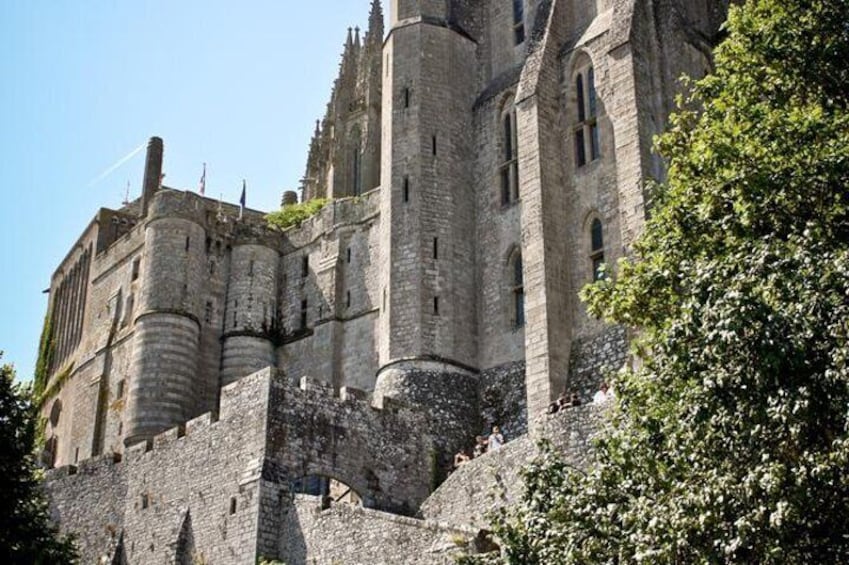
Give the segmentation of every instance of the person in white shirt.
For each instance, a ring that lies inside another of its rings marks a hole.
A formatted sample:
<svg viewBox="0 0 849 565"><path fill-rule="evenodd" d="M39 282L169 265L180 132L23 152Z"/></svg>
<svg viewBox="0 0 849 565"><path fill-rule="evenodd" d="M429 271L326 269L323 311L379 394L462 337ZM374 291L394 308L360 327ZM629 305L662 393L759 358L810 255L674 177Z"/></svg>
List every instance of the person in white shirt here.
<svg viewBox="0 0 849 565"><path fill-rule="evenodd" d="M493 451L501 447L505 443L503 435L500 432L499 426L493 424L492 431L488 437L487 442L488 447L486 451Z"/></svg>
<svg viewBox="0 0 849 565"><path fill-rule="evenodd" d="M613 398L613 391L609 387L608 382L603 382L599 390L594 394L593 399L593 404L603 404L607 402Z"/></svg>

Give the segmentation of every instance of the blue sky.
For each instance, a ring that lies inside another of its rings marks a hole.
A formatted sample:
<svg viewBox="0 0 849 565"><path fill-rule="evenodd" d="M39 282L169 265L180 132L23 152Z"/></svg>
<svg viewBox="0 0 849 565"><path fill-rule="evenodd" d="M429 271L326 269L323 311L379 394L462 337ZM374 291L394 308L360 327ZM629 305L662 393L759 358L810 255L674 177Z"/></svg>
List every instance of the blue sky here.
<svg viewBox="0 0 849 565"><path fill-rule="evenodd" d="M53 271L100 207L120 207L129 180L131 199L139 195L144 161L143 150L102 180L92 181L155 134L165 139L165 185L196 191L203 163L207 162L207 194L237 202L243 178L247 179L249 208L276 209L283 189L295 188L304 171L306 155L315 120L323 116L349 25L365 28L371 0L248 0L241 2L218 0L1 0L0 5L0 192L0 348L24 380L31 376L48 295L43 294Z"/></svg>

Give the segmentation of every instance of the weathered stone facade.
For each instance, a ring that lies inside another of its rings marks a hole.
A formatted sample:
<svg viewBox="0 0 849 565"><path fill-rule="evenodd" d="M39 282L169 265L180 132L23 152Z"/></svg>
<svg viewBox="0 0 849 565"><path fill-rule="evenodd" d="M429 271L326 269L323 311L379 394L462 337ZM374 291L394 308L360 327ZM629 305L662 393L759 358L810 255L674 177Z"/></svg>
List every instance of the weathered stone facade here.
<svg viewBox="0 0 849 565"><path fill-rule="evenodd" d="M350 31L328 109L313 138L303 186L305 196L333 199L315 216L283 232L268 227L263 213L161 186L163 141L152 137L147 154L142 197L120 210L99 210L51 280L52 363L43 415L48 419L46 464L64 469L50 475L55 511L63 527L80 533L86 557L118 553L132 563L188 560L195 552L217 563L251 562L259 554L303 560L381 561L368 547L351 554L323 541L349 521L352 533L379 523L412 540L400 550L439 562L452 552L438 549L451 527L479 523L433 509L452 487L479 499L469 466L451 476L432 500L422 504L447 474L452 456L495 423L501 425L511 443L497 458L509 483L534 449L528 428L564 388L588 399L605 375L627 362L627 332L587 317L577 291L627 254L645 219L645 181L664 177L664 165L651 151L652 139L667 123L681 74L704 75L728 5L727 0L391 0L388 33L379 0L373 0L367 32ZM348 485L369 511L318 511L292 494L303 477ZM443 518L451 524L435 529L375 512ZM308 529L293 535L294 518Z"/></svg>

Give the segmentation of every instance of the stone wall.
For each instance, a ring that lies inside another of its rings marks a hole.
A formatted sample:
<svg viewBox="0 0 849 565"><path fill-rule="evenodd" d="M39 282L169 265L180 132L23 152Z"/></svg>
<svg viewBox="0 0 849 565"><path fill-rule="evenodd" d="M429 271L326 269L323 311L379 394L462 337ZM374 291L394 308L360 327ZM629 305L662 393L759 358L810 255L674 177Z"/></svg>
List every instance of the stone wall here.
<svg viewBox="0 0 849 565"><path fill-rule="evenodd" d="M427 416L425 428L434 439L439 459L437 463L440 477L450 468L454 455L458 450L469 447L481 425L478 408L478 376L455 366L437 361L400 361L383 369L378 377L375 394L379 398L387 397L401 401L415 407Z"/></svg>
<svg viewBox="0 0 849 565"><path fill-rule="evenodd" d="M538 452L538 441L543 438L549 440L574 466L585 467L591 460L591 441L602 421L604 407L590 405L565 410L551 416L542 416L535 421L532 433L508 442L501 448L474 459L458 468L422 505L420 515L426 519L474 529L486 528L489 522L488 517L491 513L514 502L522 493L523 484L520 474L521 470Z"/></svg>
<svg viewBox="0 0 849 565"><path fill-rule="evenodd" d="M516 255L521 256L521 200L512 200L508 203L502 202L500 176L504 150L503 117L512 112L515 93L515 84L518 74L514 72L512 84L498 85L497 92L488 93L489 98L477 106L474 118L477 148L475 164L476 232L478 254L476 281L478 292L478 362L481 369L524 360L524 325L518 323L515 312L514 297L515 286L513 264Z"/></svg>
<svg viewBox="0 0 849 565"><path fill-rule="evenodd" d="M319 497L298 495L285 508L281 545L287 549L279 556L288 565L302 565L310 563L355 565L359 564L380 565L449 565L455 563L454 558L464 552L469 552L475 533L469 529L451 527L431 521L412 519L340 503L323 510Z"/></svg>
<svg viewBox="0 0 849 565"><path fill-rule="evenodd" d="M580 339L573 342L570 363L569 379L567 385L569 391L578 393L583 402L589 402L601 383L606 380L611 373L619 370L627 362L628 355L627 331L622 326L610 326L603 332L590 338Z"/></svg>
<svg viewBox="0 0 849 565"><path fill-rule="evenodd" d="M318 475L336 479L351 487L364 500L364 505L403 514L413 513L430 492L433 482L433 447L431 432L424 416L388 398L380 398L372 405L372 398L363 392L347 388L341 389L341 398L334 398L332 387L318 380L302 377L299 387L294 387L281 378L271 378L266 457L277 468L285 471L286 480L293 481L306 476Z"/></svg>
<svg viewBox="0 0 849 565"><path fill-rule="evenodd" d="M126 466L120 463L120 459L110 454L85 461L77 467L67 466L47 471L45 486L50 503L50 513L53 520L59 524L62 532L73 532L81 555L81 563L98 563L101 556L106 555L111 557L120 540L124 519L124 504L127 488Z"/></svg>
<svg viewBox="0 0 849 565"><path fill-rule="evenodd" d="M527 402L525 392L525 367L523 362L515 362L488 369L482 372L479 379L480 387L480 402L481 424L484 426L480 433L489 433L491 424L498 424L506 439L517 438L527 433L528 427Z"/></svg>
<svg viewBox="0 0 849 565"><path fill-rule="evenodd" d="M365 505L404 514L414 513L433 487L433 452L424 417L385 397L373 406L367 394L343 387L341 398L333 398L332 388L317 380L304 379L295 387L274 370L267 368L223 388L219 418L206 414L126 449L122 463L110 456L82 462L78 467L65 467L49 472L47 486L53 513L64 531L78 534L85 559L119 553L130 563L190 562L202 558L211 563L254 563L257 551L278 548L261 534L270 530L275 541L279 538L281 496L291 496L294 482L306 476L322 476L339 480L360 494Z"/></svg>

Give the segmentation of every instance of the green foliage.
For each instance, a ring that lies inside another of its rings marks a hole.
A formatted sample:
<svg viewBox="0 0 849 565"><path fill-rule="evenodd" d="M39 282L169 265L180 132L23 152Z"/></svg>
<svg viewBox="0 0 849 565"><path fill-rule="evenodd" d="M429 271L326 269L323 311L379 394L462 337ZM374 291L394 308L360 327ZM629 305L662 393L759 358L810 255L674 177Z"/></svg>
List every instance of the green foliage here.
<svg viewBox="0 0 849 565"><path fill-rule="evenodd" d="M274 559L270 559L260 556L257 561L258 565L287 565L282 561Z"/></svg>
<svg viewBox="0 0 849 565"><path fill-rule="evenodd" d="M71 362L60 372L55 376L47 387L39 394L35 394L33 390L33 401L37 409L41 409L48 400L58 393L67 380L73 375L74 362Z"/></svg>
<svg viewBox="0 0 849 565"><path fill-rule="evenodd" d="M52 326L52 316L49 312L45 317L39 344L38 354L33 381L33 396L38 397L42 395L47 385L54 351L54 344Z"/></svg>
<svg viewBox="0 0 849 565"><path fill-rule="evenodd" d="M39 485L33 451L33 444L36 432L36 412L31 400L31 391L28 386L14 383L14 369L7 364L0 367L0 507L3 511L0 515L0 553L8 563L33 563L37 564L74 563L77 559L77 553L70 539L66 537L59 537L55 528L51 525L46 501Z"/></svg>
<svg viewBox="0 0 849 565"><path fill-rule="evenodd" d="M282 207L279 211L273 212L266 216L269 226L284 230L294 226L298 226L305 220L320 212L330 201L329 199L317 198L305 202L287 205Z"/></svg>
<svg viewBox="0 0 849 565"><path fill-rule="evenodd" d="M849 1L755 0L730 10L728 39L716 50L716 73L698 82L658 145L670 164L667 184L655 188L654 210L632 260L619 263L617 278L598 282L583 292L592 313L642 330L637 349L646 363L636 372L622 372L614 379L619 400L612 416L614 424L597 442L598 463L586 475L568 467L549 450L526 471L527 488L519 506L494 526L508 563L849 563L849 123ZM466 560L470 563L499 563L493 555Z"/></svg>

